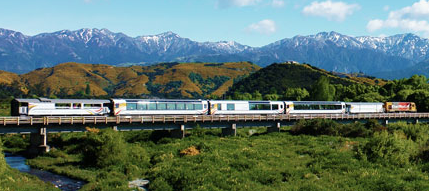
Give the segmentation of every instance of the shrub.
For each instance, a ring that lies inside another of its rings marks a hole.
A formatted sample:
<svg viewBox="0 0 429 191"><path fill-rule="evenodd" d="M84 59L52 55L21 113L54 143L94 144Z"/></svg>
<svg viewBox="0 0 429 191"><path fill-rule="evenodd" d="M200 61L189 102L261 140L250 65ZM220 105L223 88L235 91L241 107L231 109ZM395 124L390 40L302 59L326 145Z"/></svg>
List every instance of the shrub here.
<svg viewBox="0 0 429 191"><path fill-rule="evenodd" d="M119 166L124 166L127 155L127 151L125 143L122 137L121 133L115 131L111 129L100 130L100 133L89 132L87 137L85 141L85 148L83 154L83 159L84 163L102 168L108 167L112 165Z"/></svg>
<svg viewBox="0 0 429 191"><path fill-rule="evenodd" d="M295 134L320 135L338 135L338 131L340 124L337 123L331 120L323 119L315 119L313 120L301 120L296 123L292 128L291 131Z"/></svg>
<svg viewBox="0 0 429 191"><path fill-rule="evenodd" d="M418 150L416 144L411 140L406 138L405 134L399 131L397 131L390 133L386 131L376 132L373 136L368 143L363 146L361 154L364 154L367 159L372 162L386 163L394 165L404 166L409 164L411 159L416 156Z"/></svg>
<svg viewBox="0 0 429 191"><path fill-rule="evenodd" d="M173 189L165 179L161 177L162 178L157 178L150 183L149 185L149 189L155 191L173 191Z"/></svg>

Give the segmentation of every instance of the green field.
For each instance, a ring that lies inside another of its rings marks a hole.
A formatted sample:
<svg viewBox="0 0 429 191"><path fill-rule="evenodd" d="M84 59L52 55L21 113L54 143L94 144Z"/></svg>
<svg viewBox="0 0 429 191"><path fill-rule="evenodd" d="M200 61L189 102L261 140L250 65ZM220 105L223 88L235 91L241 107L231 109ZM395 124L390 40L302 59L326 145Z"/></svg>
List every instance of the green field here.
<svg viewBox="0 0 429 191"><path fill-rule="evenodd" d="M134 132L116 132L112 130L103 130L93 129L89 132L56 134L49 137L48 143L54 148L51 152L28 161L30 165L89 182L81 190L127 190L127 182L139 178L150 179L149 189L154 191L183 190L309 190L402 190L429 190L429 150L427 124L414 125L405 123L391 124L386 128L372 121L366 124L355 124L343 125L327 120L300 121L297 125L280 132L267 134L264 128L250 129L238 129L238 137L221 137L219 129L211 130L196 129L188 133L185 139L166 138L163 132L142 131ZM6 146L24 147L15 136L3 137Z"/></svg>

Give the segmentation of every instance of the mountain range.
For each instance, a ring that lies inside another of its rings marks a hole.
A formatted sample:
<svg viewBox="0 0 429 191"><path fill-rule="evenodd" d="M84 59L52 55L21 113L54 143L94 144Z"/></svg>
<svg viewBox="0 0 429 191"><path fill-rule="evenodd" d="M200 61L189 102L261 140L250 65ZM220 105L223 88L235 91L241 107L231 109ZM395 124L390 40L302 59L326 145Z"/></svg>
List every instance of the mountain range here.
<svg viewBox="0 0 429 191"><path fill-rule="evenodd" d="M251 47L231 41L209 42L197 42L180 36L172 32L167 32L156 35L130 37L122 33L114 33L106 29L82 29L74 31L64 30L51 33L44 33L32 36L28 36L16 31L0 29L0 70L18 73L26 73L38 68L51 67L64 62L73 62L116 65L139 64L143 65L164 62L225 62L250 61L262 67L275 63L294 60L303 63L309 63L314 66L330 71L350 73L362 72L373 76L392 79L408 77L414 74L429 75L428 67L429 63L429 40L412 34L402 34L386 37L371 37L367 36L355 37L340 34L336 32L322 32L315 35L303 36L296 36L292 38L286 38L262 47Z"/></svg>

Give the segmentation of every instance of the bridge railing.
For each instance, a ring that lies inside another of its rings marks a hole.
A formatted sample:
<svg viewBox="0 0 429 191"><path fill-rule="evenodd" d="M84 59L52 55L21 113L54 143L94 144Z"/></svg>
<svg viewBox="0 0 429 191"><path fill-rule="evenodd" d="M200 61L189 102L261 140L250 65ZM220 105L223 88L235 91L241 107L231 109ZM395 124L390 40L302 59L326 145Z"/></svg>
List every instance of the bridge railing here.
<svg viewBox="0 0 429 191"><path fill-rule="evenodd" d="M12 125L46 125L55 124L59 125L64 124L103 124L101 123L109 124L132 123L176 123L205 122L218 122L241 121L294 121L302 119L306 120L320 118L324 119L343 120L377 119L387 119L416 118L414 119L423 118L429 118L429 113L377 113L375 114L293 114L271 115L179 115L175 116L167 115L137 116L55 116L33 117L23 116L25 117L0 117L0 125L3 124L3 126Z"/></svg>

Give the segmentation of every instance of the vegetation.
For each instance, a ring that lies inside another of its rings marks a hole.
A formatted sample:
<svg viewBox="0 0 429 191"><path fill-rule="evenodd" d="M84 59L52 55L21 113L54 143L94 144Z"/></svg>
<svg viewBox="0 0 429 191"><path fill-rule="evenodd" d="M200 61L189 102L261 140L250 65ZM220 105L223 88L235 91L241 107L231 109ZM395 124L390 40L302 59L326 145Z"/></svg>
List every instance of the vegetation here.
<svg viewBox="0 0 429 191"><path fill-rule="evenodd" d="M300 121L295 125L278 133L266 134L264 128L248 129L239 129L237 137L221 138L219 129L209 130L198 128L188 133L186 139L174 139L166 137L163 131L116 132L111 130L90 129L85 133L69 133L50 135L49 142L53 148L51 152L30 160L30 165L87 181L89 182L81 190L127 190L127 181L142 178L150 180L149 190L247 190L251 189L268 190L424 190L429 186L428 149L429 132L427 124L393 123L386 127L372 120L364 124L359 123L341 124L328 120L312 120Z"/></svg>
<svg viewBox="0 0 429 191"><path fill-rule="evenodd" d="M234 99L257 100L261 99L276 100L312 100L327 101L331 100L340 101L373 102L396 101L410 101L416 103L418 111L429 111L429 88L428 79L424 76L412 76L412 78L388 81L367 77L359 77L351 75L347 75L342 78L336 74L327 72L310 66L305 64L273 64L252 74L248 77L234 84L226 94L229 99Z"/></svg>
<svg viewBox="0 0 429 191"><path fill-rule="evenodd" d="M58 190L53 185L44 182L38 179L37 177L22 173L15 169L12 169L7 165L3 154L2 142L0 138L0 190L9 190L32 191L41 191ZM21 142L24 140L20 140Z"/></svg>
<svg viewBox="0 0 429 191"><path fill-rule="evenodd" d="M153 97L176 98L201 98L211 96L222 96L228 89L232 85L234 81L260 69L260 67L248 62L218 63L214 64L206 63L165 63L149 66L140 66L116 67L107 65L93 64L63 63L51 68L41 68L19 76L15 74L0 71L0 76L6 79L0 79L0 99L8 99L12 97L40 97L65 98L124 97L142 98Z"/></svg>

